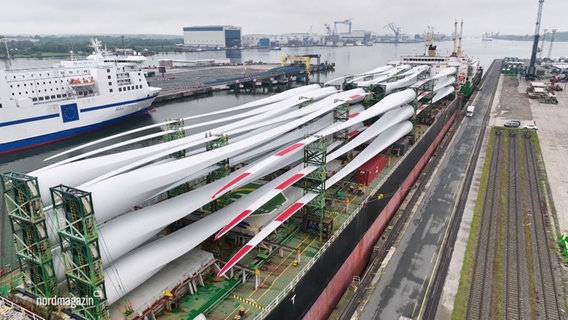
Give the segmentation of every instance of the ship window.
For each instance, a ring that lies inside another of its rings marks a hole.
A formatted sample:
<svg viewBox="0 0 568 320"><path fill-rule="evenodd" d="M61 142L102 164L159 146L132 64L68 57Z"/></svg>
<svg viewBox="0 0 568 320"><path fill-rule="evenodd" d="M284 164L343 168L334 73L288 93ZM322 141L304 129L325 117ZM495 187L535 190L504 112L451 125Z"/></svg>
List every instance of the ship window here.
<svg viewBox="0 0 568 320"><path fill-rule="evenodd" d="M110 69L107 69L107 73L110 73Z"/></svg>
<svg viewBox="0 0 568 320"><path fill-rule="evenodd" d="M39 97L39 101L43 101L45 99L43 97Z"/></svg>
<svg viewBox="0 0 568 320"><path fill-rule="evenodd" d="M33 102L36 102L37 100L36 96L35 98L34 96L32 99Z"/></svg>
<svg viewBox="0 0 568 320"><path fill-rule="evenodd" d="M122 90L122 87L119 87L119 92L123 91Z"/></svg>
<svg viewBox="0 0 568 320"><path fill-rule="evenodd" d="M19 83L18 85L17 83L17 87L20 87Z"/></svg>
<svg viewBox="0 0 568 320"><path fill-rule="evenodd" d="M108 79L111 79L111 75L108 75Z"/></svg>
<svg viewBox="0 0 568 320"><path fill-rule="evenodd" d="M62 97L61 94L57 94L57 98L61 98Z"/></svg>
<svg viewBox="0 0 568 320"><path fill-rule="evenodd" d="M65 92L62 96L65 98L66 96L67 98L67 94Z"/></svg>
<svg viewBox="0 0 568 320"><path fill-rule="evenodd" d="M51 80L50 82L49 80L49 84L52 84Z"/></svg>
<svg viewBox="0 0 568 320"><path fill-rule="evenodd" d="M51 99L55 99L57 97L55 95L51 95Z"/></svg>
<svg viewBox="0 0 568 320"><path fill-rule="evenodd" d="M108 82L108 85L111 86L112 86L112 82Z"/></svg>
<svg viewBox="0 0 568 320"><path fill-rule="evenodd" d="M113 91L112 87L111 89L110 87L109 92L112 93Z"/></svg>

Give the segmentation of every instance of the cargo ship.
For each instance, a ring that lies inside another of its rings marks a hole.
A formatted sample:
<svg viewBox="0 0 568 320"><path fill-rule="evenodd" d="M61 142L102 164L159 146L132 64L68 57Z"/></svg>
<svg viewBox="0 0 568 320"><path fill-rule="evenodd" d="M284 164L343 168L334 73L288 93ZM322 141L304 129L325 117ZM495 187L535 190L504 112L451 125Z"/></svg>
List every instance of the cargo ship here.
<svg viewBox="0 0 568 320"><path fill-rule="evenodd" d="M140 57L104 56L99 40L93 39L91 43L94 53L85 59L73 59L61 62L54 67L0 70L0 154L8 153L47 144L110 125L147 111L160 90L149 86L141 69Z"/></svg>
<svg viewBox="0 0 568 320"><path fill-rule="evenodd" d="M41 297L58 292L52 284L66 282L70 297L87 296L94 300L88 305L59 309L89 319L175 319L179 318L220 319L243 317L250 319L325 319L330 315L355 276L361 275L369 260L374 245L481 79L482 71L477 60L465 57L457 44L450 57L437 55L432 43L424 56L409 56L364 73L340 79L337 84L305 86L247 104L216 112L220 119L199 122L200 115L165 123L163 132L166 142L108 155L113 148L123 147L127 142L100 148L74 156L24 175L16 173L2 173L4 193L15 234L22 212L31 208L46 219L37 219L43 244L51 246L49 258L42 255L41 264L35 265L24 259L31 251L19 250L23 282L9 299L28 306ZM179 133L213 124L215 128L188 136ZM84 231L84 242L68 236L75 230ZM38 273L38 267L48 271Z"/></svg>

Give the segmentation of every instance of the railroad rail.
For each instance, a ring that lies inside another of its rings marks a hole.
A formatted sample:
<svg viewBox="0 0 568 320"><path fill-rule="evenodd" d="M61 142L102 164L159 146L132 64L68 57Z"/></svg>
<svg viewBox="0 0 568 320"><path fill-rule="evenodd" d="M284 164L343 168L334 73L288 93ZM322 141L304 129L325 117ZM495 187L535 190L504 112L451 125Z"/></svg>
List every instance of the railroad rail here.
<svg viewBox="0 0 568 320"><path fill-rule="evenodd" d="M533 132L526 130L518 130L496 129L493 139L494 143L482 214L467 308L467 319L561 319L565 317L562 297L555 281L555 270L558 266L558 260L551 251L552 247L547 206L539 170L538 155L533 139Z"/></svg>
<svg viewBox="0 0 568 320"><path fill-rule="evenodd" d="M534 278L537 304L534 309L536 313L533 318L548 319L558 319L565 318L566 314L562 311L562 295L559 295L557 285L555 279L555 266L558 266L558 259L551 254L551 247L549 231L550 225L548 218L548 212L544 195L540 182L538 172L538 165L536 155L536 149L531 134L527 133L523 137L523 141L525 153L525 168L528 178L526 182L526 187L528 191L527 198L528 218L532 244L532 255L534 266Z"/></svg>
<svg viewBox="0 0 568 320"><path fill-rule="evenodd" d="M475 262L469 296L469 300L467 308L467 319L490 319L491 312L493 271L495 252L495 244L497 241L497 225L495 222L499 213L500 207L500 202L499 191L501 188L501 176L499 168L501 167L503 160L503 153L501 150L504 143L504 138L503 131L497 130L494 136L493 152L491 153L490 168L485 197L476 253L475 254Z"/></svg>

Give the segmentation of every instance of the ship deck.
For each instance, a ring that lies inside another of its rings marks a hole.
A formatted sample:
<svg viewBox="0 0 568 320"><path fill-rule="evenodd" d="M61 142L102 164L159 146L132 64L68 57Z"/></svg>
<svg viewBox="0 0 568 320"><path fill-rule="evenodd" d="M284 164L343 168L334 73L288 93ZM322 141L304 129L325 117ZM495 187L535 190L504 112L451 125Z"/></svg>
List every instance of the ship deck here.
<svg viewBox="0 0 568 320"><path fill-rule="evenodd" d="M196 294L188 294L168 311L163 310L157 314L158 319L192 319L202 313L209 319L233 319L243 307L247 318L252 319L268 312L271 304L282 299L287 292L287 286L299 278L319 256L329 244L328 239L317 234L302 231L302 218L297 214L286 222L266 240L242 259L233 269L234 275L231 279L225 278L216 281L214 273L206 274L205 286L198 286ZM387 165L368 186L357 184L353 174L326 190L326 217L333 221L333 233L339 233L361 205L370 202L369 197L386 179L404 157L390 154ZM209 240L202 244L201 249L214 253L221 266L251 238L250 234L232 232L217 241ZM429 129L427 125L417 124L415 129L418 139ZM248 280L242 284L242 270L246 270ZM254 269L258 269L258 287L254 275ZM265 205L264 210L271 211ZM300 252L299 259L296 249ZM254 187L250 185L243 189ZM226 275L232 275L231 270Z"/></svg>

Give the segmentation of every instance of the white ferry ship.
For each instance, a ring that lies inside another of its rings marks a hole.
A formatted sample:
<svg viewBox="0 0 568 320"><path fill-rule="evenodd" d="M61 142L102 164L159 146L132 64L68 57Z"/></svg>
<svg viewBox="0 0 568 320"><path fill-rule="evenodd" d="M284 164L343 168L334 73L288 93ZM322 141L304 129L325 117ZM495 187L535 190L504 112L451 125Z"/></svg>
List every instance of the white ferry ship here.
<svg viewBox="0 0 568 320"><path fill-rule="evenodd" d="M149 86L141 69L139 60L111 58L102 54L100 42L93 38L91 46L94 50L94 54L83 60L62 61L53 67L12 70L0 70L0 154L8 153L51 143L103 127L146 112L161 89Z"/></svg>

